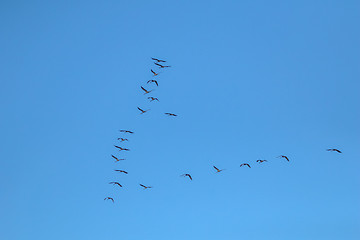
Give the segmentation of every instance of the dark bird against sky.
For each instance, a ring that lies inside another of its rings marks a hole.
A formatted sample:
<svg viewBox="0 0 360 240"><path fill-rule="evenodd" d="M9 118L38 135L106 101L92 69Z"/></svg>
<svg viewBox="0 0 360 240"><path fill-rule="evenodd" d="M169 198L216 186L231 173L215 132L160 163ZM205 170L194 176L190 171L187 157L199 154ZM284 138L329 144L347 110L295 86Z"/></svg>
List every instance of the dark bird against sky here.
<svg viewBox="0 0 360 240"><path fill-rule="evenodd" d="M178 116L176 114L170 113L165 113L166 115L171 116Z"/></svg>
<svg viewBox="0 0 360 240"><path fill-rule="evenodd" d="M103 200L111 200L114 204L114 199L110 197L107 197Z"/></svg>
<svg viewBox="0 0 360 240"><path fill-rule="evenodd" d="M144 190L149 188L153 188L150 186L146 186L142 184L139 184L140 186L144 188Z"/></svg>
<svg viewBox="0 0 360 240"><path fill-rule="evenodd" d="M127 130L118 130L121 132L133 134L134 132Z"/></svg>
<svg viewBox="0 0 360 240"><path fill-rule="evenodd" d="M150 80L146 82L148 83L152 83L152 82L156 84L158 87L158 82L155 80Z"/></svg>
<svg viewBox="0 0 360 240"><path fill-rule="evenodd" d="M256 162L260 163L267 162L267 160L257 160Z"/></svg>
<svg viewBox="0 0 360 240"><path fill-rule="evenodd" d="M151 68L151 72L153 73L153 76L157 76L159 73L154 72Z"/></svg>
<svg viewBox="0 0 360 240"><path fill-rule="evenodd" d="M152 97L148 97L149 100L150 98L150 102L155 101L159 101L158 98Z"/></svg>
<svg viewBox="0 0 360 240"><path fill-rule="evenodd" d="M284 155L281 155L277 157L279 158L283 158L287 160L288 162L289 160L289 158L288 157Z"/></svg>
<svg viewBox="0 0 360 240"><path fill-rule="evenodd" d="M190 180L192 180L192 178L190 174L183 174L180 176L185 177L189 177Z"/></svg>
<svg viewBox="0 0 360 240"><path fill-rule="evenodd" d="M129 172L122 170L113 170L121 173L129 174L127 173Z"/></svg>
<svg viewBox="0 0 360 240"><path fill-rule="evenodd" d="M122 141L120 142L127 141L129 140L125 138L118 138L118 140Z"/></svg>
<svg viewBox="0 0 360 240"><path fill-rule="evenodd" d="M248 163L244 163L240 165L240 167L245 166L249 166L247 167L251 168L249 164Z"/></svg>
<svg viewBox="0 0 360 240"><path fill-rule="evenodd" d="M151 109L144 110L138 107L137 107L139 111L140 109L141 113L139 114L143 114L150 110Z"/></svg>
<svg viewBox="0 0 360 240"><path fill-rule="evenodd" d="M122 185L120 183L116 182L111 182L108 184L117 185L120 187L122 187Z"/></svg>
<svg viewBox="0 0 360 240"><path fill-rule="evenodd" d="M165 68L170 67L172 66L165 66L157 63L153 63L156 65L160 67L161 68Z"/></svg>
<svg viewBox="0 0 360 240"><path fill-rule="evenodd" d="M166 61L155 58L150 58L153 60L159 62L166 62Z"/></svg>
<svg viewBox="0 0 360 240"><path fill-rule="evenodd" d="M327 149L327 151L331 151L335 152L342 153L340 150L336 149Z"/></svg>
<svg viewBox="0 0 360 240"><path fill-rule="evenodd" d="M141 89L145 92L144 95L149 93L153 91L154 90L147 91L149 90L147 90L143 87L141 85Z"/></svg>
<svg viewBox="0 0 360 240"><path fill-rule="evenodd" d="M218 172L216 173L218 173L224 170L225 169L219 169L215 166L212 167Z"/></svg>
<svg viewBox="0 0 360 240"><path fill-rule="evenodd" d="M123 160L126 160L124 159L120 159L114 156L114 155L110 155L116 160L116 162Z"/></svg>
<svg viewBox="0 0 360 240"><path fill-rule="evenodd" d="M120 150L120 151L124 150L122 151L130 151L130 149L124 148L114 145L114 146Z"/></svg>

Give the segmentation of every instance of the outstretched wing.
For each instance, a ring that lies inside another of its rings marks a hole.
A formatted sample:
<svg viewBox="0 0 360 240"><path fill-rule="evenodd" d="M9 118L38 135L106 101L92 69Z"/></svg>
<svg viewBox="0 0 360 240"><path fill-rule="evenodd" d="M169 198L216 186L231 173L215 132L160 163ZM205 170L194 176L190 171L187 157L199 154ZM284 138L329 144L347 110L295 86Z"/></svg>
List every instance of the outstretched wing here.
<svg viewBox="0 0 360 240"><path fill-rule="evenodd" d="M213 166L214 169L218 171L220 170L215 166Z"/></svg>
<svg viewBox="0 0 360 240"><path fill-rule="evenodd" d="M146 89L141 86L141 89L146 92L148 92Z"/></svg>

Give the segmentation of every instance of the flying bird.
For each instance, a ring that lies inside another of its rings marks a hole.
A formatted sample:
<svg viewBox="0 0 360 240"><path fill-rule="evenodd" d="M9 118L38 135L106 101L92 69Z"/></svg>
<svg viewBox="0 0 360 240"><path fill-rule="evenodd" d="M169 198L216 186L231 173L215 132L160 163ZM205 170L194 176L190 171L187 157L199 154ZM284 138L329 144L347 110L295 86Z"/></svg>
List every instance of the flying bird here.
<svg viewBox="0 0 360 240"><path fill-rule="evenodd" d="M288 162L289 160L289 158L288 157L284 155L281 155L277 157L279 158L283 158L287 160Z"/></svg>
<svg viewBox="0 0 360 240"><path fill-rule="evenodd" d="M114 156L114 155L110 155L116 160L116 162L123 160L126 160L124 159L120 159Z"/></svg>
<svg viewBox="0 0 360 240"><path fill-rule="evenodd" d="M152 83L152 82L156 84L158 87L158 82L155 80L150 80L146 82L148 83Z"/></svg>
<svg viewBox="0 0 360 240"><path fill-rule="evenodd" d="M121 173L129 174L127 173L129 172L122 170L113 170Z"/></svg>
<svg viewBox="0 0 360 240"><path fill-rule="evenodd" d="M153 60L159 62L166 62L166 61L154 58L150 58Z"/></svg>
<svg viewBox="0 0 360 240"><path fill-rule="evenodd" d="M114 199L110 197L107 197L103 200L111 200L114 204Z"/></svg>
<svg viewBox="0 0 360 240"><path fill-rule="evenodd" d="M157 76L159 73L154 72L151 68L151 72L155 75L152 76Z"/></svg>
<svg viewBox="0 0 360 240"><path fill-rule="evenodd" d="M150 102L154 101L156 101L154 100L159 101L158 98L152 97L148 97L149 100L150 98Z"/></svg>
<svg viewBox="0 0 360 240"><path fill-rule="evenodd" d="M124 150L125 151L130 151L130 149L124 148L114 145L116 148L120 149L120 151Z"/></svg>
<svg viewBox="0 0 360 240"><path fill-rule="evenodd" d="M244 163L240 165L240 167L245 166L249 166L247 167L251 168L249 164L245 163Z"/></svg>
<svg viewBox="0 0 360 240"><path fill-rule="evenodd" d="M149 93L153 91L151 90L149 91L145 89L145 88L141 86L141 89L145 92L144 95Z"/></svg>
<svg viewBox="0 0 360 240"><path fill-rule="evenodd" d="M123 138L119 138L117 139L121 141L121 142L126 141L130 141L127 139Z"/></svg>
<svg viewBox="0 0 360 240"><path fill-rule="evenodd" d="M146 186L142 184L139 184L140 186L144 188L144 190L149 188L153 188L150 186Z"/></svg>
<svg viewBox="0 0 360 240"><path fill-rule="evenodd" d="M121 132L133 134L134 132L126 130L118 130Z"/></svg>
<svg viewBox="0 0 360 240"><path fill-rule="evenodd" d="M137 107L139 111L140 110L142 112L139 114L143 114L150 110L151 109L145 110L141 109L142 108Z"/></svg>
<svg viewBox="0 0 360 240"><path fill-rule="evenodd" d="M327 149L327 151L331 151L335 152L342 153L340 150L336 149Z"/></svg>
<svg viewBox="0 0 360 240"><path fill-rule="evenodd" d="M218 173L226 169L219 169L215 166L212 167L218 172L216 173Z"/></svg>
<svg viewBox="0 0 360 240"><path fill-rule="evenodd" d="M256 162L260 163L265 162L267 162L267 160L257 160Z"/></svg>
<svg viewBox="0 0 360 240"><path fill-rule="evenodd" d="M161 68L165 68L170 67L172 66L165 66L157 63L153 63L156 65L160 67Z"/></svg>
<svg viewBox="0 0 360 240"><path fill-rule="evenodd" d="M192 178L190 174L183 174L179 176L185 177L189 177L190 180L192 180Z"/></svg>
<svg viewBox="0 0 360 240"><path fill-rule="evenodd" d="M122 187L122 185L120 183L116 182L111 182L108 184L119 185L117 186Z"/></svg>
<svg viewBox="0 0 360 240"><path fill-rule="evenodd" d="M165 113L166 115L171 116L178 116L176 114L170 113Z"/></svg>

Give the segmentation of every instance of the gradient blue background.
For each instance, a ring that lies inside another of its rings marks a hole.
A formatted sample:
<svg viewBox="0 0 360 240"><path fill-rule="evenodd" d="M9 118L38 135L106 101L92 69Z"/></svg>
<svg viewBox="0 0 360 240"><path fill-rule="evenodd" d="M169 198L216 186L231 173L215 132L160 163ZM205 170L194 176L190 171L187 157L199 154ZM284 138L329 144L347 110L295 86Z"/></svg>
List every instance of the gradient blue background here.
<svg viewBox="0 0 360 240"><path fill-rule="evenodd" d="M120 1L14 1L1 1L0 8L1 151L0 172L0 238L5 240L42 239L126 239L209 239L327 240L338 239L354 240L360 238L360 183L359 179L360 113L359 109L360 75L360 5L359 1L205 1ZM152 94L160 99L160 103L148 103L140 88L151 78L150 68L155 69L150 57L165 58L173 67L162 72L158 78L160 86ZM119 129L135 130L128 143L122 145L132 150L120 155L113 146L121 135ZM124 162L114 163L111 154L128 158ZM136 106L152 109L149 113L140 116ZM186 171L193 175L193 182L178 176ZM125 186L121 189L107 184L115 179ZM324 150L332 147L342 149L343 155ZM212 164L227 170L215 175ZM180 116L176 118L166 117L163 112L174 112ZM145 191L138 187L139 183L155 187ZM289 155L290 163L276 157L281 154ZM115 204L103 201L106 196L114 196ZM129 175L115 173L113 169L126 169ZM238 168L243 161L250 163L252 168ZM262 165L254 163L258 158L270 160Z"/></svg>

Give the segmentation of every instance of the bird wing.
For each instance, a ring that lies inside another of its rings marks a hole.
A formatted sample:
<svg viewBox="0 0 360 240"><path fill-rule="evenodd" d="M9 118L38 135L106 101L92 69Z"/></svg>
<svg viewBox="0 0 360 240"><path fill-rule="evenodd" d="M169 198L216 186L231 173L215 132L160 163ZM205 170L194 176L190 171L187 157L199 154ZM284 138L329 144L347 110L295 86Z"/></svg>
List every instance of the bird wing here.
<svg viewBox="0 0 360 240"><path fill-rule="evenodd" d="M141 89L146 92L148 92L146 89L141 86Z"/></svg>
<svg viewBox="0 0 360 240"><path fill-rule="evenodd" d="M147 187L141 184L138 184L141 186L145 188Z"/></svg>
<svg viewBox="0 0 360 240"><path fill-rule="evenodd" d="M155 82L155 83L158 87L158 82L155 80L152 81Z"/></svg>
<svg viewBox="0 0 360 240"><path fill-rule="evenodd" d="M192 179L192 178L190 174L186 175L190 178L191 181Z"/></svg>
<svg viewBox="0 0 360 240"><path fill-rule="evenodd" d="M216 169L218 171L220 170L215 166L213 166L215 170Z"/></svg>
<svg viewBox="0 0 360 240"><path fill-rule="evenodd" d="M156 74L151 68L151 72L155 75Z"/></svg>
<svg viewBox="0 0 360 240"><path fill-rule="evenodd" d="M138 110L139 110L143 112L145 111L140 108L138 107L137 106Z"/></svg>

